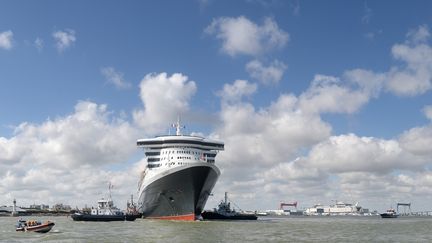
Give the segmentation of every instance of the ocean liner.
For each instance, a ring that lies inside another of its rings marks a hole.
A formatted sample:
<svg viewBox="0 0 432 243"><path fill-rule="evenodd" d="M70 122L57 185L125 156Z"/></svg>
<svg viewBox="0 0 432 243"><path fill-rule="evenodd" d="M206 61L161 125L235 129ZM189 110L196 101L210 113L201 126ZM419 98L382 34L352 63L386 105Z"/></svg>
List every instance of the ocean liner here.
<svg viewBox="0 0 432 243"><path fill-rule="evenodd" d="M176 129L176 135L159 136L154 138L137 140L137 146L143 148L147 161L147 167L142 171L138 186L139 193L138 208L143 217L156 219L179 220L188 220L190 221L198 219L215 184L220 174L220 171L215 164L215 157L219 151L224 150L224 143L218 141L207 139L202 137L182 135L181 131L182 127L179 120L173 125Z"/></svg>

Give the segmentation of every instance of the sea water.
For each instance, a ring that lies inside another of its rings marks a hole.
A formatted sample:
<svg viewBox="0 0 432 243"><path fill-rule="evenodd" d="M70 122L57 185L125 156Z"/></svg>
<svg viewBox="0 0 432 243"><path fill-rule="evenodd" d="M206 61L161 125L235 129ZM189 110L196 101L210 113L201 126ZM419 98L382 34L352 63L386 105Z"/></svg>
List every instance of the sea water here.
<svg viewBox="0 0 432 243"><path fill-rule="evenodd" d="M172 243L179 242L432 242L432 217L402 217L395 219L382 219L378 216L352 217L348 216L332 217L287 217L281 218L259 217L257 221L202 221L188 222L139 219L133 222L75 222L69 217L31 217L21 217L25 219L51 220L56 224L52 230L44 235L32 232L16 232L14 225L19 218L13 217L0 217L0 242L168 242Z"/></svg>

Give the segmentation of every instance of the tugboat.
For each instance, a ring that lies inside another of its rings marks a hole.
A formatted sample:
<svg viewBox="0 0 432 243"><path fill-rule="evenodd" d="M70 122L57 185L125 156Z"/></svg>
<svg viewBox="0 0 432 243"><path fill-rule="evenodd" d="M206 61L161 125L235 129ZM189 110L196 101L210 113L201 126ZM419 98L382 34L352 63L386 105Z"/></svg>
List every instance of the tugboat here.
<svg viewBox="0 0 432 243"><path fill-rule="evenodd" d="M92 208L91 212L90 214L86 213L79 212L72 215L71 216L74 221L100 221L104 222L113 221L133 221L138 218L142 216L139 214L130 214L122 212L121 210L114 206L111 196L111 189L112 187L110 183L109 188L109 198L107 199L101 198L103 199L98 200L98 204L97 208Z"/></svg>
<svg viewBox="0 0 432 243"><path fill-rule="evenodd" d="M391 208L392 209L388 209L385 213L380 214L381 217L384 218L397 218L399 216L395 211L395 210Z"/></svg>
<svg viewBox="0 0 432 243"><path fill-rule="evenodd" d="M230 202L228 202L227 192L225 192L225 200L220 202L217 209L215 207L213 211L205 211L201 213L203 220L257 220L257 216L254 214L241 213L236 211L230 207Z"/></svg>
<svg viewBox="0 0 432 243"><path fill-rule="evenodd" d="M34 220L28 220L28 221L20 219L17 223L16 227L16 231L28 232L45 233L49 232L53 227L54 227L55 223L50 221L43 222Z"/></svg>

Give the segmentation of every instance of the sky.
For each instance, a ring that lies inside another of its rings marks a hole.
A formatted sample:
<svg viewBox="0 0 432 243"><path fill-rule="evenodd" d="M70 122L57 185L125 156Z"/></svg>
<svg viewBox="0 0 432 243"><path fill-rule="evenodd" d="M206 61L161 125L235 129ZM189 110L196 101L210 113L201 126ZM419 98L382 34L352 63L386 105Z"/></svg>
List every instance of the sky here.
<svg viewBox="0 0 432 243"><path fill-rule="evenodd" d="M432 80L431 1L360 1L243 0L227 1L201 0L179 1L81 1L7 1L0 2L0 196L0 205L10 205L15 197L18 205L63 203L79 207L93 204L107 192L108 183L114 184L113 199L123 209L131 194L136 197L139 174L146 164L143 152L136 147L136 139L172 133L170 125L179 115L186 126L184 133L217 139L225 142L225 150L218 154L216 162L222 173L205 208L214 208L226 190L237 205L247 210L276 209L280 202L297 202L301 209L318 203L330 204L337 200L354 203L373 210L383 211L399 202L411 202L413 211L432 209Z"/></svg>

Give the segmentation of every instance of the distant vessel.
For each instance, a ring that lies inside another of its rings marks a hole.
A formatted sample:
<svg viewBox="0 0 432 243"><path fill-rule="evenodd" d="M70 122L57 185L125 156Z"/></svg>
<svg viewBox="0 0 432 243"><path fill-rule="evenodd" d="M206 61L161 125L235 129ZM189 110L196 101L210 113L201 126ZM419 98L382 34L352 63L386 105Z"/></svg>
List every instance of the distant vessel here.
<svg viewBox="0 0 432 243"><path fill-rule="evenodd" d="M138 186L139 193L138 206L138 210L146 218L174 220L194 220L199 217L214 186L220 174L219 170L215 164L215 158L219 150L224 150L224 144L225 143L196 136L190 136L182 135L180 121L179 119L176 124L172 124L176 129L176 135L172 136L161 136L154 138L137 140L137 146L143 148L147 159L147 167L143 170Z"/></svg>
<svg viewBox="0 0 432 243"><path fill-rule="evenodd" d="M48 232L54 227L55 223L50 221L43 222L34 220L25 221L20 219L17 223L16 227L16 231L23 231L41 233L46 233Z"/></svg>
<svg viewBox="0 0 432 243"><path fill-rule="evenodd" d="M213 211L205 211L201 214L203 219L206 220L257 220L257 216L255 214L245 213L238 212L233 209L231 209L230 202L228 202L227 192L225 192L225 200L220 202L217 209L215 207Z"/></svg>
<svg viewBox="0 0 432 243"><path fill-rule="evenodd" d="M381 217L384 218L397 218L399 216L395 210L391 208L392 209L388 209L385 213L380 214Z"/></svg>
<svg viewBox="0 0 432 243"><path fill-rule="evenodd" d="M90 214L84 213L79 212L72 215L71 216L74 221L105 221L103 222L112 221L133 221L141 215L135 214L127 214L121 211L121 210L114 206L111 196L111 183L109 186L109 198L107 199L101 198L103 199L98 200L98 204L97 208L92 208Z"/></svg>
<svg viewBox="0 0 432 243"><path fill-rule="evenodd" d="M337 202L333 205L326 206L319 204L315 205L311 208L307 208L304 212L305 215L337 215L360 215L362 212L362 207L358 205L358 202L354 205L349 203L345 203L340 201L335 201Z"/></svg>
<svg viewBox="0 0 432 243"><path fill-rule="evenodd" d="M280 202L280 204L279 209L275 210L266 210L265 214L272 216L303 216L304 214L304 210L301 210L297 208L297 202L287 203L283 202ZM285 209L286 206L291 207L290 209Z"/></svg>

